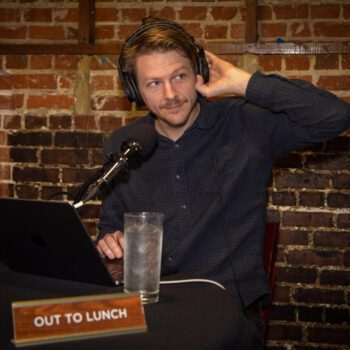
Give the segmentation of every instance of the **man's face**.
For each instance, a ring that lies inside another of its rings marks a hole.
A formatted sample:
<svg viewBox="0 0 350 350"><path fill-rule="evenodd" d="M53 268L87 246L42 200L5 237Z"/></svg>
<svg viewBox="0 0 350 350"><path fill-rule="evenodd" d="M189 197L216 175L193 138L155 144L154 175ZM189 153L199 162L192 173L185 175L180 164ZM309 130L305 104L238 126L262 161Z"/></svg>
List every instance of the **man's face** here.
<svg viewBox="0 0 350 350"><path fill-rule="evenodd" d="M141 95L146 105L149 109L156 117L156 130L174 140L176 140L192 124L197 117L200 109L197 99L197 93L195 88L196 78L189 59L179 54L176 50L165 52L155 52L139 56L136 61L136 67L138 87Z"/></svg>

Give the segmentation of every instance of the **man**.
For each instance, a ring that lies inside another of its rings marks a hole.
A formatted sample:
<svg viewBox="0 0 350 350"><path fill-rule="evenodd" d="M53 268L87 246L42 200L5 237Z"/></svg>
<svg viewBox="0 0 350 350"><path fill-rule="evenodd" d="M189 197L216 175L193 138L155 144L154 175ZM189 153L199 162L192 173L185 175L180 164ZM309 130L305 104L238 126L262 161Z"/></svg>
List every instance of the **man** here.
<svg viewBox="0 0 350 350"><path fill-rule="evenodd" d="M136 169L130 172L128 179L111 188L103 202L100 219L100 234L97 246L101 254L111 259L123 257L123 213L129 211L158 211L165 213L163 253L163 264L174 267L193 276L213 279L223 284L244 309L268 304L268 287L262 257L267 198L266 189L275 160L293 150L300 149L336 136L350 126L350 107L330 93L316 88L307 82L285 79L275 75L268 76L258 72L252 75L208 52L204 53L210 67L205 67L201 49L188 34L175 24L161 22L146 24L125 43L120 61L120 72L126 94L140 105L144 103L150 111L148 115L114 132L107 141L105 147L106 154L116 150L135 126L145 123L153 125L158 133L158 143L151 156ZM225 94L241 95L210 103L200 96L212 97Z"/></svg>

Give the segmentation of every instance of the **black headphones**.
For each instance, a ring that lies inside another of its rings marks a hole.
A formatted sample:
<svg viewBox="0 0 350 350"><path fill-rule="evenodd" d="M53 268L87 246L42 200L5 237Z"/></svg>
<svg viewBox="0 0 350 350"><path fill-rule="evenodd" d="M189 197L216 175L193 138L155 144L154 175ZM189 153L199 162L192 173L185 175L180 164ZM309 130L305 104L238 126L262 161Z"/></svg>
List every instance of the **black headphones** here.
<svg viewBox="0 0 350 350"><path fill-rule="evenodd" d="M194 41L196 40L181 27L175 23L163 21L155 21L142 26L129 37L125 42L120 53L118 69L118 73L126 96L130 102L135 102L139 106L143 106L144 102L138 89L137 84L133 76L125 71L125 67L124 50L132 44L146 31L152 28L161 27L174 29L186 35L193 47L195 54L195 65L196 73L202 76L205 84L209 81L209 68L203 47Z"/></svg>

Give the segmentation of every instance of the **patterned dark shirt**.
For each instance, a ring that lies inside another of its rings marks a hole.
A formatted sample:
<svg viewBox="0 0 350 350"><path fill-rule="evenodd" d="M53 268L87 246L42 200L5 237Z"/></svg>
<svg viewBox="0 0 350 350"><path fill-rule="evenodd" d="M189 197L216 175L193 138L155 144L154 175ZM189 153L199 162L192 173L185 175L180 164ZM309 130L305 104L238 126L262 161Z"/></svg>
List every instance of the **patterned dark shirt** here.
<svg viewBox="0 0 350 350"><path fill-rule="evenodd" d="M123 212L154 211L165 213L163 248L163 263L174 267L194 277L210 278L223 284L231 294L246 306L268 293L267 279L263 266L263 244L265 228L267 197L266 191L271 175L271 170L276 159L294 150L301 149L337 136L350 126L350 106L330 93L319 89L304 81L286 79L276 75L267 75L257 72L251 77L245 98L239 97L228 98L214 102L206 102L200 98L200 115L176 142L160 135L155 151L136 168L129 171L128 178L118 181L106 195L102 205L100 217L100 235L123 229ZM118 151L130 130L140 123L154 123L154 117L150 114L113 132L105 144L105 154Z"/></svg>

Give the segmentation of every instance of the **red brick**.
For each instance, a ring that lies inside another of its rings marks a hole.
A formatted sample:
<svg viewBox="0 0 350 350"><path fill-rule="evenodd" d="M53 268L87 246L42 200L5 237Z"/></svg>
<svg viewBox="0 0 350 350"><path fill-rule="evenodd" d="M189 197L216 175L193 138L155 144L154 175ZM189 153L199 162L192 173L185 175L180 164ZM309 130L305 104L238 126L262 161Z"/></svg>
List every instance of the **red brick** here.
<svg viewBox="0 0 350 350"><path fill-rule="evenodd" d="M53 57L55 58L54 68L57 69L65 69L69 70L73 69L77 69L78 61L79 61L79 57L77 56L65 55L61 55L63 56L57 56Z"/></svg>
<svg viewBox="0 0 350 350"><path fill-rule="evenodd" d="M6 129L20 129L21 127L21 116L19 115L5 115L4 117L4 121L3 128Z"/></svg>
<svg viewBox="0 0 350 350"><path fill-rule="evenodd" d="M325 189L329 187L331 176L325 174L321 174L303 173L302 174L285 172L281 172L280 174L276 174L275 181L276 187L277 189L288 188L306 188L321 189Z"/></svg>
<svg viewBox="0 0 350 350"><path fill-rule="evenodd" d="M230 34L231 38L237 41L243 41L245 37L245 25L241 24L231 24L230 29Z"/></svg>
<svg viewBox="0 0 350 350"><path fill-rule="evenodd" d="M237 8L232 6L228 7L227 6L225 7L221 6L219 7L213 7L211 10L211 14L214 20L228 20L233 19L236 15L238 11L238 9Z"/></svg>
<svg viewBox="0 0 350 350"><path fill-rule="evenodd" d="M128 21L133 22L137 22L139 23L145 16L146 18L146 9L144 8L123 8L125 9L121 9L121 13L123 21L123 22Z"/></svg>
<svg viewBox="0 0 350 350"><path fill-rule="evenodd" d="M350 189L350 175L348 174L338 174L340 175L335 174L333 177L333 187L336 189Z"/></svg>
<svg viewBox="0 0 350 350"><path fill-rule="evenodd" d="M345 19L349 19L350 17L350 5L345 5L344 3L343 8L343 15Z"/></svg>
<svg viewBox="0 0 350 350"><path fill-rule="evenodd" d="M198 23L185 23L183 26L184 29L189 33L196 38L202 38L203 34L203 31L200 24Z"/></svg>
<svg viewBox="0 0 350 350"><path fill-rule="evenodd" d="M10 8L2 8L0 12L0 23L7 22L19 22L20 20L20 10L15 8L14 9Z"/></svg>
<svg viewBox="0 0 350 350"><path fill-rule="evenodd" d="M24 69L28 67L28 56L26 55L7 55L6 58L6 68L13 69Z"/></svg>
<svg viewBox="0 0 350 350"><path fill-rule="evenodd" d="M335 304L337 305L344 304L345 300L343 291L328 290L317 288L297 288L294 295L294 299L299 302L309 303L326 304Z"/></svg>
<svg viewBox="0 0 350 350"><path fill-rule="evenodd" d="M102 134L98 133L88 132L57 132L55 139L55 146L64 147L79 147L100 148L103 142Z"/></svg>
<svg viewBox="0 0 350 350"><path fill-rule="evenodd" d="M12 26L14 27L6 26L0 26L0 38L3 39L25 39L26 37L27 31L27 27L23 26Z"/></svg>
<svg viewBox="0 0 350 350"><path fill-rule="evenodd" d="M13 181L38 182L44 182L55 183L59 181L59 169L50 168L46 168L40 167L41 168L33 167L19 167L15 166L13 170Z"/></svg>
<svg viewBox="0 0 350 350"><path fill-rule="evenodd" d="M317 86L324 89L336 91L343 90L350 90L350 75L346 75L334 76L330 75L332 76L320 76L319 80L318 81Z"/></svg>
<svg viewBox="0 0 350 350"><path fill-rule="evenodd" d="M306 4L293 4L291 5L279 5L273 6L273 10L275 13L276 19L285 19L304 18L308 18L308 5Z"/></svg>
<svg viewBox="0 0 350 350"><path fill-rule="evenodd" d="M2 165L0 162L0 180L11 180L11 166L7 164L2 163Z"/></svg>
<svg viewBox="0 0 350 350"><path fill-rule="evenodd" d="M127 99L126 97L114 96L98 96L94 98L93 97L91 108L95 111L105 111L109 110L113 111L117 110L122 111L129 111L131 108L131 104Z"/></svg>
<svg viewBox="0 0 350 350"><path fill-rule="evenodd" d="M298 320L302 322L315 322L322 323L323 317L324 308L322 307L317 307L299 306L298 309Z"/></svg>
<svg viewBox="0 0 350 350"><path fill-rule="evenodd" d="M39 192L38 187L30 185L21 185L17 184L16 183L15 188L16 197L20 198L31 199L37 199L39 194Z"/></svg>
<svg viewBox="0 0 350 350"><path fill-rule="evenodd" d="M277 284L275 285L273 296L273 300L279 302L289 302L290 300L290 287L288 286L281 286Z"/></svg>
<svg viewBox="0 0 350 350"><path fill-rule="evenodd" d="M97 128L96 123L95 116L93 115L76 115L75 118L75 129L80 130L78 129L87 130L94 130Z"/></svg>
<svg viewBox="0 0 350 350"><path fill-rule="evenodd" d="M28 129L38 129L47 128L48 124L47 117L43 116L38 116L29 115L25 116L25 128Z"/></svg>
<svg viewBox="0 0 350 350"><path fill-rule="evenodd" d="M95 75L91 77L91 88L94 90L113 90L114 86L113 85L113 77L110 75Z"/></svg>
<svg viewBox="0 0 350 350"><path fill-rule="evenodd" d="M343 328L338 328L314 327L309 327L308 332L307 341L323 344L325 343L336 344L345 344L350 345L349 328L350 327L346 326Z"/></svg>
<svg viewBox="0 0 350 350"><path fill-rule="evenodd" d="M316 58L315 69L339 69L339 55L325 54L327 55L316 55Z"/></svg>
<svg viewBox="0 0 350 350"><path fill-rule="evenodd" d="M339 18L340 16L340 6L336 4L319 4L317 5L312 5L310 9L310 12L311 18Z"/></svg>
<svg viewBox="0 0 350 350"><path fill-rule="evenodd" d="M282 59L281 56L267 55L263 55L265 56L259 56L258 58L259 62L259 66L264 72L277 71L281 70L282 63Z"/></svg>
<svg viewBox="0 0 350 350"><path fill-rule="evenodd" d="M166 18L170 20L175 20L176 16L176 13L174 8L169 6L165 6L167 7L159 8L158 7L156 8L150 7L149 10L150 16L158 17L162 18Z"/></svg>
<svg viewBox="0 0 350 350"><path fill-rule="evenodd" d="M96 39L101 39L99 40L108 39L113 39L114 37L114 26L110 25L97 25L95 29L95 35Z"/></svg>
<svg viewBox="0 0 350 350"><path fill-rule="evenodd" d="M314 36L333 37L349 37L350 35L350 23L315 23L314 26Z"/></svg>
<svg viewBox="0 0 350 350"><path fill-rule="evenodd" d="M342 68L345 69L350 69L350 54L343 54L342 57L342 61L341 59L342 64Z"/></svg>
<svg viewBox="0 0 350 350"><path fill-rule="evenodd" d="M114 8L96 8L95 15L95 21L98 22L114 22L118 21L118 13L119 13L118 9Z"/></svg>
<svg viewBox="0 0 350 350"><path fill-rule="evenodd" d="M29 9L24 9L23 14L23 15L25 22L51 22L52 20L52 9L50 8L31 8Z"/></svg>
<svg viewBox="0 0 350 350"><path fill-rule="evenodd" d="M63 95L43 95L39 96L29 95L27 101L27 108L47 108L68 109L72 109L74 106L75 102L75 98L71 96Z"/></svg>
<svg viewBox="0 0 350 350"><path fill-rule="evenodd" d="M92 169L81 168L83 169L75 168L66 168L62 169L62 174L63 182L66 183L74 183L74 184L86 182L85 181L96 172Z"/></svg>
<svg viewBox="0 0 350 350"><path fill-rule="evenodd" d="M14 191L13 186L14 188L13 184L1 183L0 184L0 197L13 197L14 195Z"/></svg>
<svg viewBox="0 0 350 350"><path fill-rule="evenodd" d="M227 39L227 35L228 29L226 25L206 25L205 28L205 38L209 40L212 39Z"/></svg>
<svg viewBox="0 0 350 350"><path fill-rule="evenodd" d="M271 340L281 340L286 341L287 339L296 341L298 340L300 341L302 337L302 331L301 326L283 325L278 325L270 324L268 330L268 339Z"/></svg>
<svg viewBox="0 0 350 350"><path fill-rule="evenodd" d="M106 132L110 132L115 129L120 128L118 127L122 126L122 118L118 117L110 116L102 116L100 119L100 127L101 131Z"/></svg>
<svg viewBox="0 0 350 350"><path fill-rule="evenodd" d="M10 155L13 162L17 162L24 163L28 162L33 163L37 163L38 161L37 148L11 147Z"/></svg>
<svg viewBox="0 0 350 350"><path fill-rule="evenodd" d="M296 204L296 198L295 193L291 192L276 192L272 193L272 204L274 205L278 205L282 206L291 205L295 206Z"/></svg>
<svg viewBox="0 0 350 350"><path fill-rule="evenodd" d="M296 230L280 229L279 236L279 244L284 245L308 245L309 243L309 236L307 231Z"/></svg>
<svg viewBox="0 0 350 350"><path fill-rule="evenodd" d="M139 27L139 25L134 24L136 25L120 24L118 30L118 38L122 40L124 40L137 30Z"/></svg>
<svg viewBox="0 0 350 350"><path fill-rule="evenodd" d="M191 6L183 6L179 13L180 20L185 20L198 21L205 20L207 16L207 7L205 6L195 6L197 7Z"/></svg>
<svg viewBox="0 0 350 350"><path fill-rule="evenodd" d="M11 158L10 160L10 148L8 147L0 147L0 162L10 162Z"/></svg>
<svg viewBox="0 0 350 350"><path fill-rule="evenodd" d="M297 264L307 266L307 265L326 266L342 266L343 257L342 253L338 252L331 251L317 250L306 249L298 250L295 249L288 252L287 258L287 262L292 265Z"/></svg>
<svg viewBox="0 0 350 350"><path fill-rule="evenodd" d="M57 76L57 83L59 88L62 89L73 89L73 86L74 88L77 77L77 75L73 73L71 74L64 74Z"/></svg>
<svg viewBox="0 0 350 350"><path fill-rule="evenodd" d="M299 38L304 37L309 37L313 34L311 34L310 24L307 22L299 22L295 23L291 23L290 28L292 38L293 37Z"/></svg>
<svg viewBox="0 0 350 350"><path fill-rule="evenodd" d="M306 167L311 169L328 170L346 170L350 169L350 160L348 155L342 155L340 154L335 157L334 155L309 155L306 157L305 164Z"/></svg>
<svg viewBox="0 0 350 350"><path fill-rule="evenodd" d="M72 117L69 115L51 115L49 118L49 128L52 129L70 129L72 126Z"/></svg>
<svg viewBox="0 0 350 350"><path fill-rule="evenodd" d="M42 163L47 164L61 164L74 166L76 164L87 164L89 159L88 157L89 155L87 149L76 149L70 150L64 149L44 149L41 153L41 157Z"/></svg>
<svg viewBox="0 0 350 350"><path fill-rule="evenodd" d="M13 94L11 97L11 103L13 108L15 109L23 107L24 99L24 95L22 94Z"/></svg>
<svg viewBox="0 0 350 350"><path fill-rule="evenodd" d="M35 74L31 75L12 75L11 78L12 83L12 87L16 89L56 89L57 87L56 77L52 74Z"/></svg>
<svg viewBox="0 0 350 350"><path fill-rule="evenodd" d="M337 226L340 228L349 228L350 226L350 214L339 214L337 220Z"/></svg>
<svg viewBox="0 0 350 350"><path fill-rule="evenodd" d="M324 207L325 196L323 193L319 192L300 192L299 197L299 204L300 206L319 207Z"/></svg>
<svg viewBox="0 0 350 350"><path fill-rule="evenodd" d="M67 26L66 31L66 39L73 39L77 40L79 36L79 31L77 25L73 26Z"/></svg>
<svg viewBox="0 0 350 350"><path fill-rule="evenodd" d="M10 90L12 87L11 80L11 76L9 75L0 75L0 89L3 90Z"/></svg>
<svg viewBox="0 0 350 350"><path fill-rule="evenodd" d="M1 96L0 94L0 110L12 110L13 108L13 104L11 96Z"/></svg>
<svg viewBox="0 0 350 350"><path fill-rule="evenodd" d="M13 145L38 146L47 146L51 145L51 133L45 131L43 132L29 132L24 131L20 132L10 133L8 136L8 143L9 145Z"/></svg>
<svg viewBox="0 0 350 350"><path fill-rule="evenodd" d="M52 67L52 56L48 55L33 55L29 57L30 62L29 64L30 68L35 69L51 69Z"/></svg>
<svg viewBox="0 0 350 350"><path fill-rule="evenodd" d="M304 56L292 55L290 56L285 56L286 69L289 70L309 70L310 66L310 61L308 56Z"/></svg>
<svg viewBox="0 0 350 350"><path fill-rule="evenodd" d="M288 304L290 305L273 305L270 309L270 319L276 321L274 320L292 321L296 321L296 307L292 305Z"/></svg>
<svg viewBox="0 0 350 350"><path fill-rule="evenodd" d="M115 70L116 68L115 64L111 58L107 57L101 57L93 56L90 65L90 69L93 70L111 70L109 69Z"/></svg>
<svg viewBox="0 0 350 350"><path fill-rule="evenodd" d="M264 38L272 38L285 37L286 35L286 24L284 23L262 23L261 26L261 37Z"/></svg>
<svg viewBox="0 0 350 350"><path fill-rule="evenodd" d="M29 26L29 38L32 39L38 39L57 40L63 40L65 39L64 30L62 26L42 26L36 25L38 26Z"/></svg>
<svg viewBox="0 0 350 350"><path fill-rule="evenodd" d="M333 227L333 214L324 212L300 212L293 211L295 212L283 212L283 224L287 226L310 227Z"/></svg>
<svg viewBox="0 0 350 350"><path fill-rule="evenodd" d="M53 9L53 18L55 22L78 22L79 16L79 9L71 8L67 8L69 9Z"/></svg>
<svg viewBox="0 0 350 350"><path fill-rule="evenodd" d="M346 193L328 193L327 198L327 202L329 207L336 208L349 208L350 206L350 194Z"/></svg>
<svg viewBox="0 0 350 350"><path fill-rule="evenodd" d="M276 280L280 282L299 283L315 283L317 276L317 272L316 268L298 267L283 267L277 266L276 269Z"/></svg>
<svg viewBox="0 0 350 350"><path fill-rule="evenodd" d="M337 286L350 286L350 271L338 270L322 270L320 276L320 284L334 285Z"/></svg>

